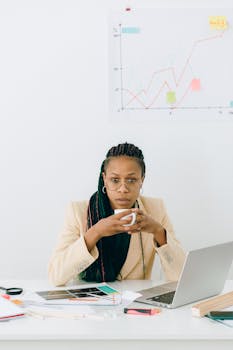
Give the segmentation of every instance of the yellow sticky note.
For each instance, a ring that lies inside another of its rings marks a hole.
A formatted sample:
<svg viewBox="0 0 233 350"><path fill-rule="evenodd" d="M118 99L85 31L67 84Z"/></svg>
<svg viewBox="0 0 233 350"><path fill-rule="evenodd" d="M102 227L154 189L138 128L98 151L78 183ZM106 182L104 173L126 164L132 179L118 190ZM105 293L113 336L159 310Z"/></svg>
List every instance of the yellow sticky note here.
<svg viewBox="0 0 233 350"><path fill-rule="evenodd" d="M166 93L168 94L167 95L166 98L167 102L171 104L176 102L176 98L175 93L174 91L170 91Z"/></svg>
<svg viewBox="0 0 233 350"><path fill-rule="evenodd" d="M227 29L227 21L226 16L210 16L209 19L209 24L211 29L216 29L220 30Z"/></svg>

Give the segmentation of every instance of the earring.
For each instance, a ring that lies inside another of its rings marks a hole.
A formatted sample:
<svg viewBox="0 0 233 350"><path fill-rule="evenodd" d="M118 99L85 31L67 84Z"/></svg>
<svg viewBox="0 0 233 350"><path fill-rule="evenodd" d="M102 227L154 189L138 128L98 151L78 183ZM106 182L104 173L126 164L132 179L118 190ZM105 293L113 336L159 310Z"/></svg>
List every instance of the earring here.
<svg viewBox="0 0 233 350"><path fill-rule="evenodd" d="M143 189L144 188L140 187L140 195L144 194L143 193Z"/></svg>
<svg viewBox="0 0 233 350"><path fill-rule="evenodd" d="M105 194L106 194L106 187L104 185L102 188L102 193Z"/></svg>

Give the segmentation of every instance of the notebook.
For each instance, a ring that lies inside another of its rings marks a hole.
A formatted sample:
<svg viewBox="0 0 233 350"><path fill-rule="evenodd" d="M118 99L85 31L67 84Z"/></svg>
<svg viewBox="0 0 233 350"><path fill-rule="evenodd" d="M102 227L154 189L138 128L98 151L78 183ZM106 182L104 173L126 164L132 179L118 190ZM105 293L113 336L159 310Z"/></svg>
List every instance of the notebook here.
<svg viewBox="0 0 233 350"><path fill-rule="evenodd" d="M192 302L219 294L223 289L233 258L233 241L220 244L190 251L187 254L179 280L176 282L169 282L147 289L139 291L142 296L136 299L135 302L137 302L164 307L175 308Z"/></svg>

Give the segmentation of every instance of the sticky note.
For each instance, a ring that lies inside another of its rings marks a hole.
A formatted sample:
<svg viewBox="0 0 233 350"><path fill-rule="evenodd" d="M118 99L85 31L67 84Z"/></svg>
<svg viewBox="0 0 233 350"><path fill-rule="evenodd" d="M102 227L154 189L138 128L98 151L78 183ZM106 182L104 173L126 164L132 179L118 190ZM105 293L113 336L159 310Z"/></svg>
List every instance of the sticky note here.
<svg viewBox="0 0 233 350"><path fill-rule="evenodd" d="M103 285L105 286L98 286L98 289L107 294L116 293L117 293L117 291L109 286L107 285Z"/></svg>
<svg viewBox="0 0 233 350"><path fill-rule="evenodd" d="M227 26L227 21L226 16L210 16L209 19L209 24L211 29L215 29L220 30L227 29L228 25Z"/></svg>
<svg viewBox="0 0 233 350"><path fill-rule="evenodd" d="M191 90L196 91L200 90L200 79L194 78L193 80L192 78L191 85Z"/></svg>
<svg viewBox="0 0 233 350"><path fill-rule="evenodd" d="M167 95L166 98L167 102L171 104L176 102L176 98L175 93L174 91L170 91L166 93L168 94Z"/></svg>
<svg viewBox="0 0 233 350"><path fill-rule="evenodd" d="M140 33L140 28L138 27L122 27L122 33L127 34L135 34Z"/></svg>

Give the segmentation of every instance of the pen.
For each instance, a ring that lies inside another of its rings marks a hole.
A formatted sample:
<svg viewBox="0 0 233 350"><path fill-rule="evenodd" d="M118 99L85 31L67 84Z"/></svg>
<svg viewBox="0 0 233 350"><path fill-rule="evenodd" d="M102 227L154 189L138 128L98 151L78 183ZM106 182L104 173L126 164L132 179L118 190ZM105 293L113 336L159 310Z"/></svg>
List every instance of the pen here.
<svg viewBox="0 0 233 350"><path fill-rule="evenodd" d="M159 309L154 308L152 309L135 308L124 308L124 313L125 313L133 315L143 315L147 316L146 315L150 316L153 315L158 314L162 311Z"/></svg>
<svg viewBox="0 0 233 350"><path fill-rule="evenodd" d="M230 327L228 328L233 328L233 323L232 325L224 322L223 320L218 319L214 319L210 317L207 315L204 316L208 318L212 321L215 322L217 322L224 325L225 326Z"/></svg>

